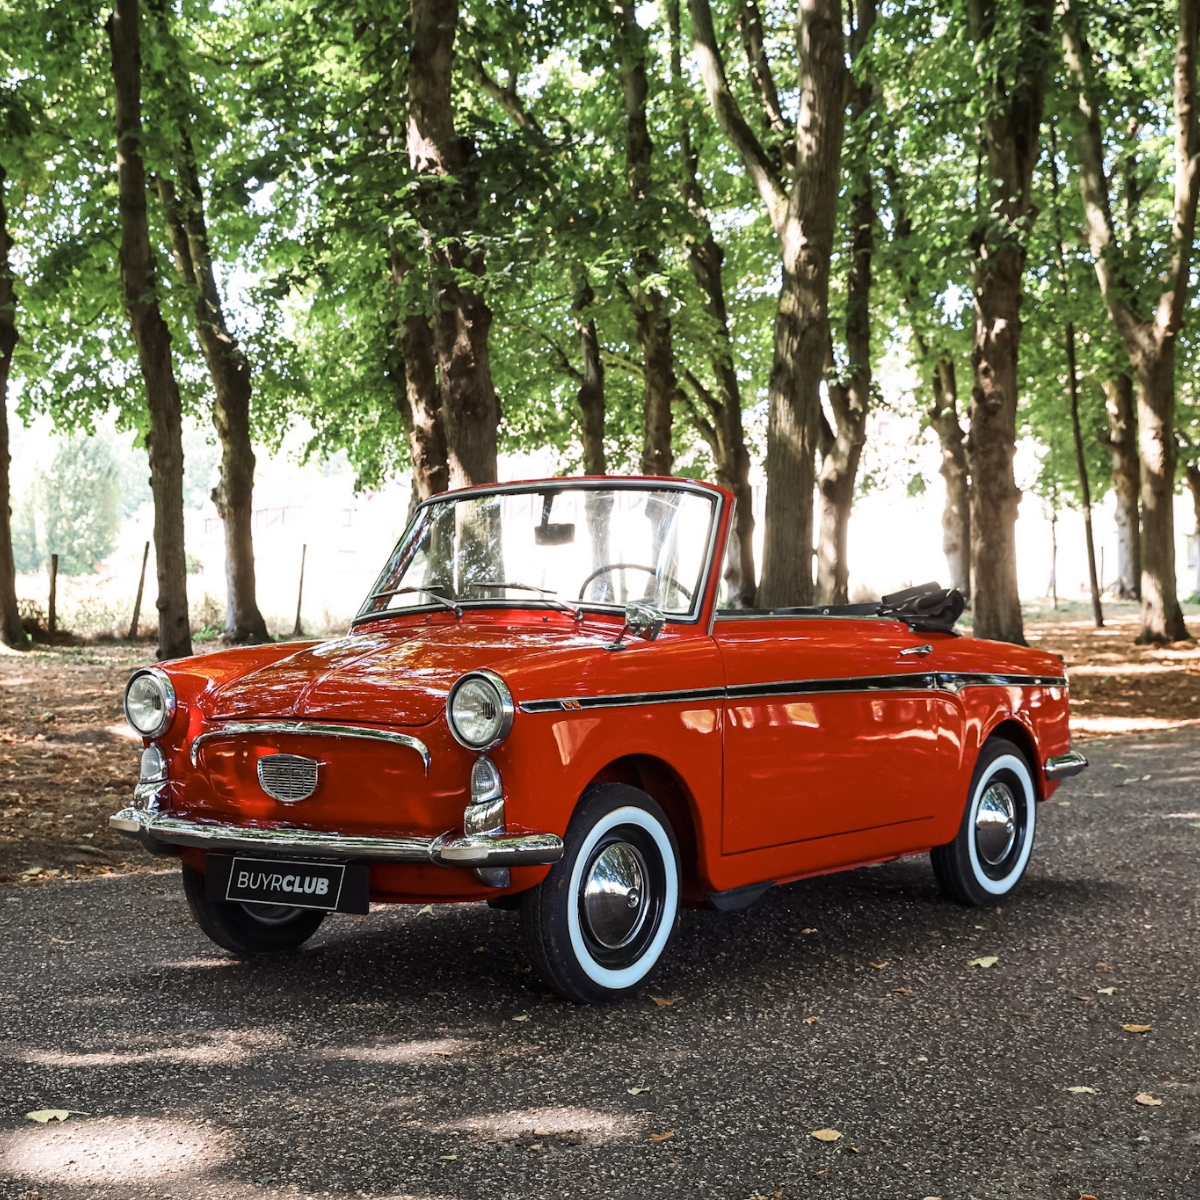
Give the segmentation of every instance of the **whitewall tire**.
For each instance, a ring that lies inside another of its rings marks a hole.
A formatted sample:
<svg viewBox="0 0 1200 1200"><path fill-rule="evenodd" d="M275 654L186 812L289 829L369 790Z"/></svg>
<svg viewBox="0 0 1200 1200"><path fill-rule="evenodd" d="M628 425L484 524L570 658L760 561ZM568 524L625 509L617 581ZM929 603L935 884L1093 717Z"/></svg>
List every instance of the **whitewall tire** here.
<svg viewBox="0 0 1200 1200"><path fill-rule="evenodd" d="M1022 877L1028 864L1036 832L1037 794L1031 768L1023 751L1007 739L996 737L987 740L977 761L959 830L953 842L932 849L931 859L940 888L947 897L965 905L986 906L1010 894Z"/></svg>
<svg viewBox="0 0 1200 1200"><path fill-rule="evenodd" d="M644 984L661 962L678 922L680 902L680 872L678 848L670 823L657 803L646 793L624 784L601 784L588 789L576 810L564 838L564 853L542 884L521 896L523 934L535 968L546 983L564 997L578 1003L600 1003L628 996Z"/></svg>

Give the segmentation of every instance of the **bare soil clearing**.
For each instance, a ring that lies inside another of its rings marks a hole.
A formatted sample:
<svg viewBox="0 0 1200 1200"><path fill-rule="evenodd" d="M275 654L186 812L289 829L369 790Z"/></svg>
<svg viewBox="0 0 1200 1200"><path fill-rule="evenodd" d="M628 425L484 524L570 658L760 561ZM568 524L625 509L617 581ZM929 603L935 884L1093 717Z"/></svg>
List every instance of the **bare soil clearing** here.
<svg viewBox="0 0 1200 1200"><path fill-rule="evenodd" d="M125 726L120 699L129 672L154 660L149 646L46 647L0 655L0 887L27 884L65 875L74 876L154 869L158 864L132 841L109 830L106 818L123 805L136 783L140 743ZM1071 682L1072 728L1077 740L1200 725L1200 647L1187 643L1166 647L1136 647L1137 617L1133 606L1122 606L1098 632L1086 618L1069 616L1031 621L1025 627L1030 644L1062 654ZM1200 617L1191 617L1189 628L1200 637Z"/></svg>

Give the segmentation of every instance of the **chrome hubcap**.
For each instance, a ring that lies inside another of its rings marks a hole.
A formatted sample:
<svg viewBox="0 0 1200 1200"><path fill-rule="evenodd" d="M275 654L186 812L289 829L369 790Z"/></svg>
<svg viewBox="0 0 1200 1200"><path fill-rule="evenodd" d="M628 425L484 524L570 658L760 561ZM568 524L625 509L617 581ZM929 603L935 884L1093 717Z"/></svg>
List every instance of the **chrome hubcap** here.
<svg viewBox="0 0 1200 1200"><path fill-rule="evenodd" d="M980 858L986 865L994 867L1004 861L1011 851L1017 836L1016 800L1010 787L1002 782L993 782L986 790L979 804L975 821L976 848Z"/></svg>
<svg viewBox="0 0 1200 1200"><path fill-rule="evenodd" d="M244 912L260 924L271 926L279 926L287 924L297 918L304 910L293 906L275 905L255 903L243 903L241 906Z"/></svg>
<svg viewBox="0 0 1200 1200"><path fill-rule="evenodd" d="M645 860L639 850L631 844L622 841L608 844L592 863L584 881L582 914L592 938L606 950L616 950L626 946L636 938L645 922L649 906L645 903L648 872Z"/></svg>

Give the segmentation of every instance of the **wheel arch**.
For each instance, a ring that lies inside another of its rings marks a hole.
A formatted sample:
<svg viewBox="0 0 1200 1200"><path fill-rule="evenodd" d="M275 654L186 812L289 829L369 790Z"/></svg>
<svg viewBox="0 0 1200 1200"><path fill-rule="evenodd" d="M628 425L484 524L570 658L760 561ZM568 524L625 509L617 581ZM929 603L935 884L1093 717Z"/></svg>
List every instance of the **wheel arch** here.
<svg viewBox="0 0 1200 1200"><path fill-rule="evenodd" d="M649 754L631 754L611 761L595 773L584 788L584 793L595 784L622 783L641 789L658 803L670 821L679 848L683 901L693 904L702 902L707 887L701 854L701 824L694 797L684 778L665 759Z"/></svg>
<svg viewBox="0 0 1200 1200"><path fill-rule="evenodd" d="M980 753L989 740L999 738L1010 741L1023 751L1028 761L1036 797L1040 801L1046 798L1037 743L1032 733L1025 724L1015 718L1009 717L997 723L988 733L980 747Z"/></svg>

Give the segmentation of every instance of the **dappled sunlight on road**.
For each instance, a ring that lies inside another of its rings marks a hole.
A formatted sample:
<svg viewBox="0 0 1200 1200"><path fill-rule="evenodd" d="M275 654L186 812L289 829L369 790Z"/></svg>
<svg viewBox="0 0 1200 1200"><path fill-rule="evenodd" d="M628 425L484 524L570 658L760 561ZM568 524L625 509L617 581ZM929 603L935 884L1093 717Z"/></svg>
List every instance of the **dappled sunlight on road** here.
<svg viewBox="0 0 1200 1200"><path fill-rule="evenodd" d="M36 1182L87 1185L135 1184L188 1179L208 1173L231 1157L227 1135L213 1131L200 1124L186 1121L143 1118L105 1118L90 1120L73 1118L64 1124L52 1124L0 1133L0 1172L14 1178Z"/></svg>
<svg viewBox="0 0 1200 1200"><path fill-rule="evenodd" d="M464 1040L448 1039L416 1040L401 1042L381 1042L376 1044L325 1048L312 1050L312 1057L329 1060L344 1060L377 1064L406 1064L434 1058L440 1056L451 1056L472 1049L473 1042Z"/></svg>
<svg viewBox="0 0 1200 1200"><path fill-rule="evenodd" d="M470 1133L488 1140L514 1140L532 1137L546 1137L594 1144L637 1135L639 1122L631 1116L574 1106L527 1109L487 1114L440 1123L429 1127L436 1133L461 1132Z"/></svg>
<svg viewBox="0 0 1200 1200"><path fill-rule="evenodd" d="M236 1033L226 1032L211 1035L204 1041L196 1045L161 1046L113 1051L70 1053L61 1051L29 1050L15 1056L31 1065L55 1068L95 1068L160 1063L183 1065L213 1065L235 1066L245 1063L262 1054L286 1048L290 1043L282 1036L250 1030L243 1030Z"/></svg>

